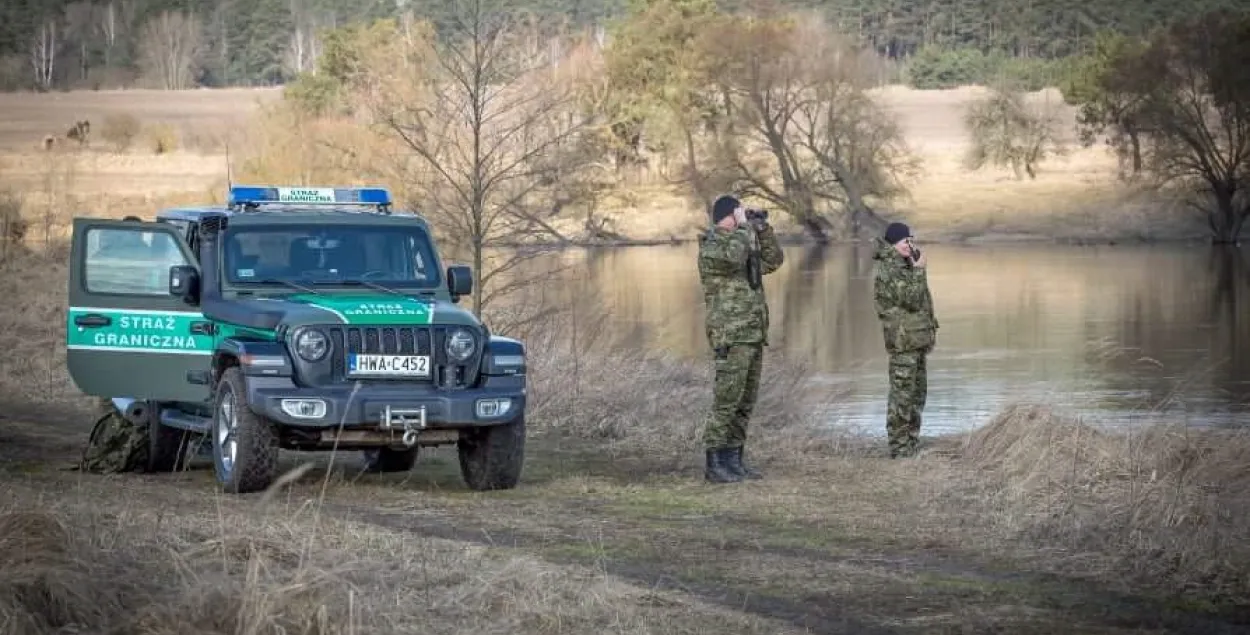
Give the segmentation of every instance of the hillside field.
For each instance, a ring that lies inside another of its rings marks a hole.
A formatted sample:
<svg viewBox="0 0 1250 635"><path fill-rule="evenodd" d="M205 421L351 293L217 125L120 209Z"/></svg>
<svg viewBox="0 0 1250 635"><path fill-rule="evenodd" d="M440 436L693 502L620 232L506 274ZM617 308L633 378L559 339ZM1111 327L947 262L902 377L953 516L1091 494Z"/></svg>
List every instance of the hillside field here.
<svg viewBox="0 0 1250 635"><path fill-rule="evenodd" d="M10 187L24 195L26 216L55 216L55 226L76 214L149 216L162 205L220 200L226 177L226 140L233 148L231 162L237 169L249 146L244 127L261 105L282 99L280 89L202 89L183 91L84 91L0 96L0 187ZM942 240L1032 238L1071 240L1127 240L1202 236L1200 220L1177 203L1128 188L1115 179L1115 158L1102 146L1084 149L1072 143L1068 155L1045 162L1036 181L1017 181L1007 169L967 172L960 164L969 140L960 119L965 105L983 90L975 87L929 92L892 85L874 92L881 101L898 114L909 145L923 160L921 175L910 184L910 196L895 202L895 210L881 210L887 217L909 220L922 238ZM635 240L689 238L703 220L703 210L692 209L671 186L624 187L604 203L619 232ZM102 136L107 116L129 113L143 126L128 149L121 153ZM1057 109L1062 115L1062 130L1070 143L1075 138L1074 109L1063 105L1057 90L1032 93L1029 98ZM64 136L71 125L84 118L93 124L90 146L84 151ZM60 152L43 150L43 142L46 136L55 135ZM580 230L571 218L565 228L574 235Z"/></svg>

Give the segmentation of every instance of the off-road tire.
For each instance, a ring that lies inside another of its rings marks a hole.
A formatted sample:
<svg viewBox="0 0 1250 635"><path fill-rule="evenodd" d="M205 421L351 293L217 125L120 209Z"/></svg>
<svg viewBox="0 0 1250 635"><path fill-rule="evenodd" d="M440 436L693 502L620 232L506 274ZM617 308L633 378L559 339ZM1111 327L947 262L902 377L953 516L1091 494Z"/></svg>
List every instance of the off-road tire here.
<svg viewBox="0 0 1250 635"><path fill-rule="evenodd" d="M223 373L214 392L213 426L211 430L215 473L224 492L240 494L264 490L271 484L276 475L279 451L277 430L272 423L257 415L248 407L243 375L239 367L230 367ZM223 475L222 450L218 433L218 428L222 402L227 395L234 396L234 415L237 427L235 437L237 446L235 461L228 475Z"/></svg>
<svg viewBox="0 0 1250 635"><path fill-rule="evenodd" d="M148 418L148 455L145 470L150 473L161 473L177 471L189 462L189 440L193 434L186 431L162 425L160 421L161 405L149 401L146 405Z"/></svg>
<svg viewBox="0 0 1250 635"><path fill-rule="evenodd" d="M410 471L414 466L418 457L418 448L414 447L405 449L397 449L386 447L365 452L366 471L373 473L389 473Z"/></svg>
<svg viewBox="0 0 1250 635"><path fill-rule="evenodd" d="M468 488L477 491L511 489L518 484L523 469L526 433L525 419L521 419L511 424L467 429L462 431L457 445L462 477Z"/></svg>

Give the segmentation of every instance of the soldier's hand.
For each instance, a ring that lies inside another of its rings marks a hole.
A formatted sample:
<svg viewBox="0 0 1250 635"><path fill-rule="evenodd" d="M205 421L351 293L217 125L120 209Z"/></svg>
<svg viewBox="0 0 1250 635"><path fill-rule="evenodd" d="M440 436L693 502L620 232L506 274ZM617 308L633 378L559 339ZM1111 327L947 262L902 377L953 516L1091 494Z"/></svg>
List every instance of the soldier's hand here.
<svg viewBox="0 0 1250 635"><path fill-rule="evenodd" d="M927 250L921 253L918 259L913 260L913 266L922 269L926 267L927 261Z"/></svg>

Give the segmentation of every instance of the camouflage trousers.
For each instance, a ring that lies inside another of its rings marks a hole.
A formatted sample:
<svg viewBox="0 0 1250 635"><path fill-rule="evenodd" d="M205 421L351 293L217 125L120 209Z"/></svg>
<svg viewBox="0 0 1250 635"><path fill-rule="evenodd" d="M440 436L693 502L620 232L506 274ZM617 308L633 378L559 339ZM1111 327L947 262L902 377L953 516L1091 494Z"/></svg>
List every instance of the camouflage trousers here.
<svg viewBox="0 0 1250 635"><path fill-rule="evenodd" d="M891 457L914 455L917 448L921 424L921 416L927 397L927 350L918 350L891 354L889 360L889 391L886 426Z"/></svg>
<svg viewBox="0 0 1250 635"><path fill-rule="evenodd" d="M757 399L763 354L763 344L738 344L718 351L714 364L714 400L704 425L704 447L710 450L742 447L746 442L748 423Z"/></svg>
<svg viewBox="0 0 1250 635"><path fill-rule="evenodd" d="M80 471L99 473L117 473L141 470L146 461L148 448L148 428L131 422L115 409L109 398L99 398L97 402L97 418L79 466Z"/></svg>

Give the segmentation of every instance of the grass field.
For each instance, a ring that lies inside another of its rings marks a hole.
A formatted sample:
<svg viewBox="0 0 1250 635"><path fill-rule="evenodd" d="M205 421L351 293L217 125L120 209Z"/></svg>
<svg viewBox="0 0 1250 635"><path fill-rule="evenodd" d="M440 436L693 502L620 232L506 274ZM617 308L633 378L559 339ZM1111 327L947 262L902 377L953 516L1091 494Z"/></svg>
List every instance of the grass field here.
<svg viewBox="0 0 1250 635"><path fill-rule="evenodd" d="M532 357L527 468L520 488L506 492L471 493L460 483L454 450L425 452L411 474L362 475L358 455L285 454L286 483L260 496L219 496L204 462L176 474L99 476L70 471L92 422L89 401L76 392L64 369L64 254L14 255L0 265L0 293L23 301L4 303L0 395L0 635L100 632L133 634L566 633L1235 633L1250 625L1250 479L1243 460L1250 441L1246 432L1200 433L1172 427L1111 436L1043 407L1014 407L969 436L927 441L919 459L890 462L878 440L818 431L809 414L823 396L809 387L804 370L771 356L748 455L768 477L760 482L713 487L700 482L699 422L709 396L707 368L593 339L572 345L565 334L603 332L592 318L564 316L525 336ZM568 375L572 366L599 370Z"/></svg>
<svg viewBox="0 0 1250 635"><path fill-rule="evenodd" d="M66 254L57 237L72 214L151 216L157 206L218 198L225 173L224 140L240 136L258 97L273 99L275 92L237 90L0 95L0 186L21 195L24 213L49 235L48 249L17 250L0 259L0 322L0 483L0 635L71 633L179 634L532 633L1235 633L1250 626L1250 473L1245 468L1248 433L1152 429L1125 436L1104 434L1055 410L1027 405L1005 411L970 436L928 440L919 459L890 462L879 440L820 431L809 414L830 397L806 384L807 371L772 356L747 455L768 475L764 481L718 488L701 483L699 425L710 394L708 368L594 339L571 343L564 333L601 333L594 318L562 316L525 336L532 357L527 466L521 487L507 492L471 493L461 485L454 450L425 452L411 474L362 475L358 455L284 454L284 484L258 496L219 496L203 461L178 474L99 476L71 471L92 424L91 407L67 376L64 343ZM1027 234L1073 238L1121 238L1172 232L1157 206L1130 202L1112 183L1113 164L1094 149L1075 154L1026 183L957 171L958 103L972 91L929 93L889 89L881 97L900 112L929 168L907 216L923 235L961 238ZM670 192L640 187L617 213L628 236L645 238L690 232L700 217ZM87 150L42 150L41 140L82 118L97 119L128 111L144 124L135 146L123 153L94 141Z"/></svg>
<svg viewBox="0 0 1250 635"><path fill-rule="evenodd" d="M67 208L85 214L150 216L160 206L219 200L226 178L225 142L231 141L236 174L247 152L257 145L245 125L262 104L280 99L279 89L190 90L186 91L114 91L0 95L0 186L15 189L25 197L28 217L56 216L49 224L64 226ZM963 107L980 89L924 91L893 87L877 90L878 99L899 115L908 143L923 161L921 174L887 216L905 219L925 238L936 240L1052 239L1097 241L1202 237L1205 231L1200 219L1175 202L1124 185L1115 179L1115 160L1103 147L1074 148L1065 156L1043 163L1037 180L1016 181L1008 170L992 169L971 173L960 167L967 140L961 121ZM602 202L603 211L619 233L636 240L688 239L702 224L704 211L690 208L678 191L664 185L625 186ZM120 153L102 137L107 116L131 114L143 125L129 150ZM1030 95L1033 100L1055 104L1070 142L1074 134L1074 109L1062 105L1055 90ZM77 150L75 142L63 138L66 130L80 118L92 121L92 141L88 150ZM47 135L60 135L61 153L42 150L42 140ZM557 225L575 237L581 231L579 219L569 219ZM158 143L170 149L154 155Z"/></svg>

